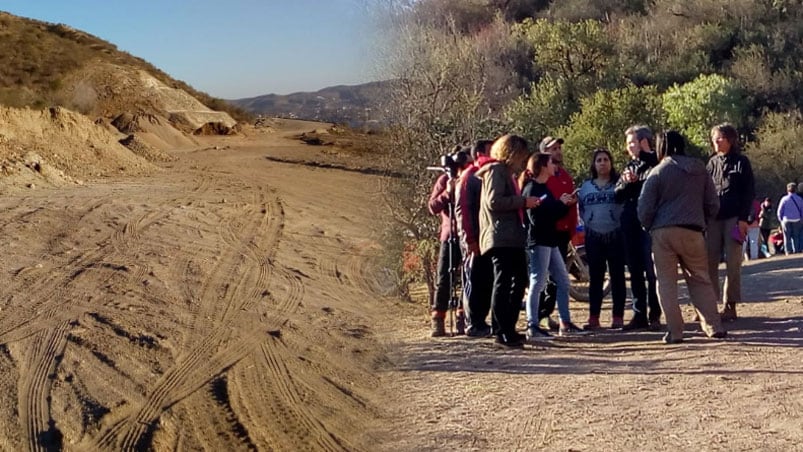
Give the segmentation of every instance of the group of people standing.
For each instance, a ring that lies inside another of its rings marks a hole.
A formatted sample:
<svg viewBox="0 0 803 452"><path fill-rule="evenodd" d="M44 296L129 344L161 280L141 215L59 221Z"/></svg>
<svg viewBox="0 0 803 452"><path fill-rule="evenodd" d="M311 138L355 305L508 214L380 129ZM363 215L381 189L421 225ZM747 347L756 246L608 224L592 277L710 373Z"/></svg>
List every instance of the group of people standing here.
<svg viewBox="0 0 803 452"><path fill-rule="evenodd" d="M591 151L588 177L577 190L563 163L562 139L546 136L532 154L525 138L509 134L492 141L478 141L471 149L457 148L451 160L459 163L454 174L443 173L436 182L429 200L430 212L441 215L441 246L435 295L432 305L432 336L446 336L445 321L450 295L449 263L462 262L463 293L457 331L471 337L493 336L499 345L517 347L526 342L553 339L552 328L561 336L584 335L602 327L600 320L606 271L610 277L612 301L611 328L625 330L662 329L662 311L666 319L666 344L682 341L683 321L677 299L678 265L682 270L704 334L721 339L726 333L721 321L736 319L736 303L740 302L742 243L752 222L753 176L749 161L740 151L736 129L727 123L711 129L712 155L707 164L685 155L685 139L674 130L659 134L654 150L652 133L647 126L632 126L623 132L629 160L618 173L613 153L603 147ZM569 277L565 263L570 241L580 218L583 223L589 272L589 318L581 328L572 321L569 305ZM628 323L624 321L626 294L625 264L630 276L633 314ZM720 296L718 266L724 255L727 267L724 294ZM516 330L523 301L528 326L524 335ZM558 322L549 316L557 305ZM724 303L721 314L717 309L719 299Z"/></svg>

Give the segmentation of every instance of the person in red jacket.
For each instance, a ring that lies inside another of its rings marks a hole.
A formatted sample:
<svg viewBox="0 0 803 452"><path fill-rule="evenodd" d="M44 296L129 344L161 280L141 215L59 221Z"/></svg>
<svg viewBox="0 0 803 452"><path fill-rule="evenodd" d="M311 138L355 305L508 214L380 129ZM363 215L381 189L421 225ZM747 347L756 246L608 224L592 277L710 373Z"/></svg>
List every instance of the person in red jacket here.
<svg viewBox="0 0 803 452"><path fill-rule="evenodd" d="M558 200L564 194L573 195L575 187L573 179L564 166L562 149L563 139L546 136L541 141L539 145L540 152L551 154L551 158L556 168L555 176L549 178L546 185L552 195ZM556 227L559 240L558 248L565 262L568 252L568 244L575 233L578 221L578 210L577 205L573 203L565 215L558 220ZM557 329L558 324L552 320L550 316L554 311L556 303L556 285L550 280L539 304L539 321L547 319L550 329Z"/></svg>
<svg viewBox="0 0 803 452"><path fill-rule="evenodd" d="M454 215L454 207L455 189L457 182L457 174L452 174L448 171L444 171L435 182L428 203L430 214L441 216L441 223L439 236L440 246L435 284L435 290L431 306L431 337L438 337L446 336L445 321L452 293L452 279L457 277L457 270L461 264L462 258L457 238L457 231ZM458 144L449 156L457 166L456 170L461 170L470 163L470 157ZM460 305L457 315L456 325L457 334L465 334L465 318Z"/></svg>

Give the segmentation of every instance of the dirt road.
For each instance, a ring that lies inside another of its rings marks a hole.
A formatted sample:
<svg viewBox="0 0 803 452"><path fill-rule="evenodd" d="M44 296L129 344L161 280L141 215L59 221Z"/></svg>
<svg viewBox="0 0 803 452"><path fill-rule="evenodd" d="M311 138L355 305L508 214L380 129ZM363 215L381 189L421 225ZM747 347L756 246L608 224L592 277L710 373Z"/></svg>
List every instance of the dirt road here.
<svg viewBox="0 0 803 452"><path fill-rule="evenodd" d="M276 126L276 132L206 140L200 148L171 152L177 158L150 177L106 180L60 189L22 189L0 197L0 450L547 450L803 450L803 333L803 257L768 259L745 266L745 303L727 341L707 341L688 324L688 341L672 347L659 344L661 333L603 332L591 337L523 350L497 350L489 339L428 339L426 307L382 298L384 280L375 272L376 177L329 149L302 144L291 136L322 125L289 120ZM285 162L330 161L329 169ZM574 315L582 322L585 305L574 304Z"/></svg>
<svg viewBox="0 0 803 452"><path fill-rule="evenodd" d="M210 139L206 148L174 152L177 160L152 177L92 182L82 187L18 191L0 197L0 242L4 250L0 270L0 450L143 450L364 450L373 440L366 432L366 419L377 418L377 404L373 402L379 379L374 371L382 352L371 336L371 320L378 309L370 267L375 246L369 234L373 177L270 162L265 155L309 153L309 146L284 136L321 125L287 121L281 133L257 137Z"/></svg>

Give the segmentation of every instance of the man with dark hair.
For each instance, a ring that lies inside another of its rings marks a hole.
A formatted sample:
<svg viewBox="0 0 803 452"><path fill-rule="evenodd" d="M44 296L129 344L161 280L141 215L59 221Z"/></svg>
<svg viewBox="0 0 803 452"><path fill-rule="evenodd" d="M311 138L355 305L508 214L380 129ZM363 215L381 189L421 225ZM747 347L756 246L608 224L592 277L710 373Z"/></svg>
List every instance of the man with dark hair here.
<svg viewBox="0 0 803 452"><path fill-rule="evenodd" d="M678 265L682 268L692 303L699 314L701 328L708 337L723 338L726 334L717 311L716 295L708 273L707 254L704 233L707 219L715 215L719 207L719 202L713 183L702 162L694 158L685 156L685 142L683 137L675 131L668 131L658 136L658 153L661 161L650 173L644 183L638 202L638 216L645 229L649 230L652 238L652 249L658 281L659 298L665 314L668 331L663 340L669 345L683 341L683 319L678 302Z"/></svg>
<svg viewBox="0 0 803 452"><path fill-rule="evenodd" d="M787 194L781 198L777 212L778 221L780 222L784 239L784 250L786 255L803 252L803 199L796 192L797 184L793 182L787 183Z"/></svg>
<svg viewBox="0 0 803 452"><path fill-rule="evenodd" d="M455 187L457 180L456 175L446 171L439 176L434 185L429 199L428 206L430 213L441 217L441 222L439 238L440 244L434 295L431 306L431 337L438 337L446 336L445 320L453 290L453 278L457 277L457 268L461 260L460 248L457 242L457 232L453 216ZM459 165L459 169L471 162L469 156L458 144L450 155L453 161ZM461 307L459 307L456 324L457 334L463 334L465 321Z"/></svg>
<svg viewBox="0 0 803 452"><path fill-rule="evenodd" d="M493 279L493 268L489 256L480 254L479 245L479 223L480 201L482 189L482 180L476 176L476 171L490 159L490 148L494 141L480 140L473 145L470 152L474 163L463 170L457 182L455 205L456 223L463 259L463 304L467 322L466 335L470 337L488 337L491 333L491 329L488 325L486 319L490 311Z"/></svg>
<svg viewBox="0 0 803 452"><path fill-rule="evenodd" d="M575 188L573 179L564 166L562 149L563 139L546 136L540 141L539 152L551 154L551 159L557 168L554 176L549 178L546 185L552 195L558 200L564 194L573 194ZM570 206L568 212L556 224L559 251L565 262L567 257L569 242L576 231L578 220L578 208L576 203ZM558 324L550 317L555 308L556 302L557 288L554 282L550 279L539 303L539 321L546 319L549 329L558 329Z"/></svg>
<svg viewBox="0 0 803 452"><path fill-rule="evenodd" d="M625 132L626 146L631 158L623 170L615 189L616 201L623 204L621 224L625 244L626 260L630 276L630 283L633 300L633 316L629 323L623 326L623 330L634 330L647 328L660 329L661 309L656 290L656 280L651 253L651 242L649 234L642 228L637 212L638 199L644 182L651 168L659 163L651 144L652 134L648 127L641 125L629 127Z"/></svg>
<svg viewBox="0 0 803 452"><path fill-rule="evenodd" d="M712 178L719 198L720 208L715 218L709 220L707 231L708 260L710 276L718 298L722 295L723 306L722 320L731 321L736 319L736 304L741 301L741 277L742 247L747 231L748 224L752 222L753 212L752 203L755 196L753 172L749 159L741 153L737 131L732 125L725 123L712 127L711 132L711 142L714 152L707 164L707 169ZM718 271L719 263L724 253L726 264L726 278L724 284L724 295L720 289Z"/></svg>

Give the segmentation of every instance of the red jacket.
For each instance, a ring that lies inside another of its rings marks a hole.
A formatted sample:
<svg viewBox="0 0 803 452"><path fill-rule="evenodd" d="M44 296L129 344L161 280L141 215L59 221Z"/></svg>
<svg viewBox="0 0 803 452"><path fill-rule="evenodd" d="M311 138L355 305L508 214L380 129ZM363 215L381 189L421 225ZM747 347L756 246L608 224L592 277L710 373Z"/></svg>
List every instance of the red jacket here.
<svg viewBox="0 0 803 452"><path fill-rule="evenodd" d="M572 178L564 168L559 167L556 175L549 178L546 184L552 194L556 199L565 193L571 194L574 190L574 183ZM577 203L570 207L569 212L558 221L556 225L556 230L569 232L571 238L575 233L578 221L578 212Z"/></svg>
<svg viewBox="0 0 803 452"><path fill-rule="evenodd" d="M428 208L431 214L441 216L441 225L439 238L441 242L445 242L449 240L452 225L451 224L449 214L449 207L450 197L447 192L448 175L444 173L439 176L434 185L428 203Z"/></svg>

